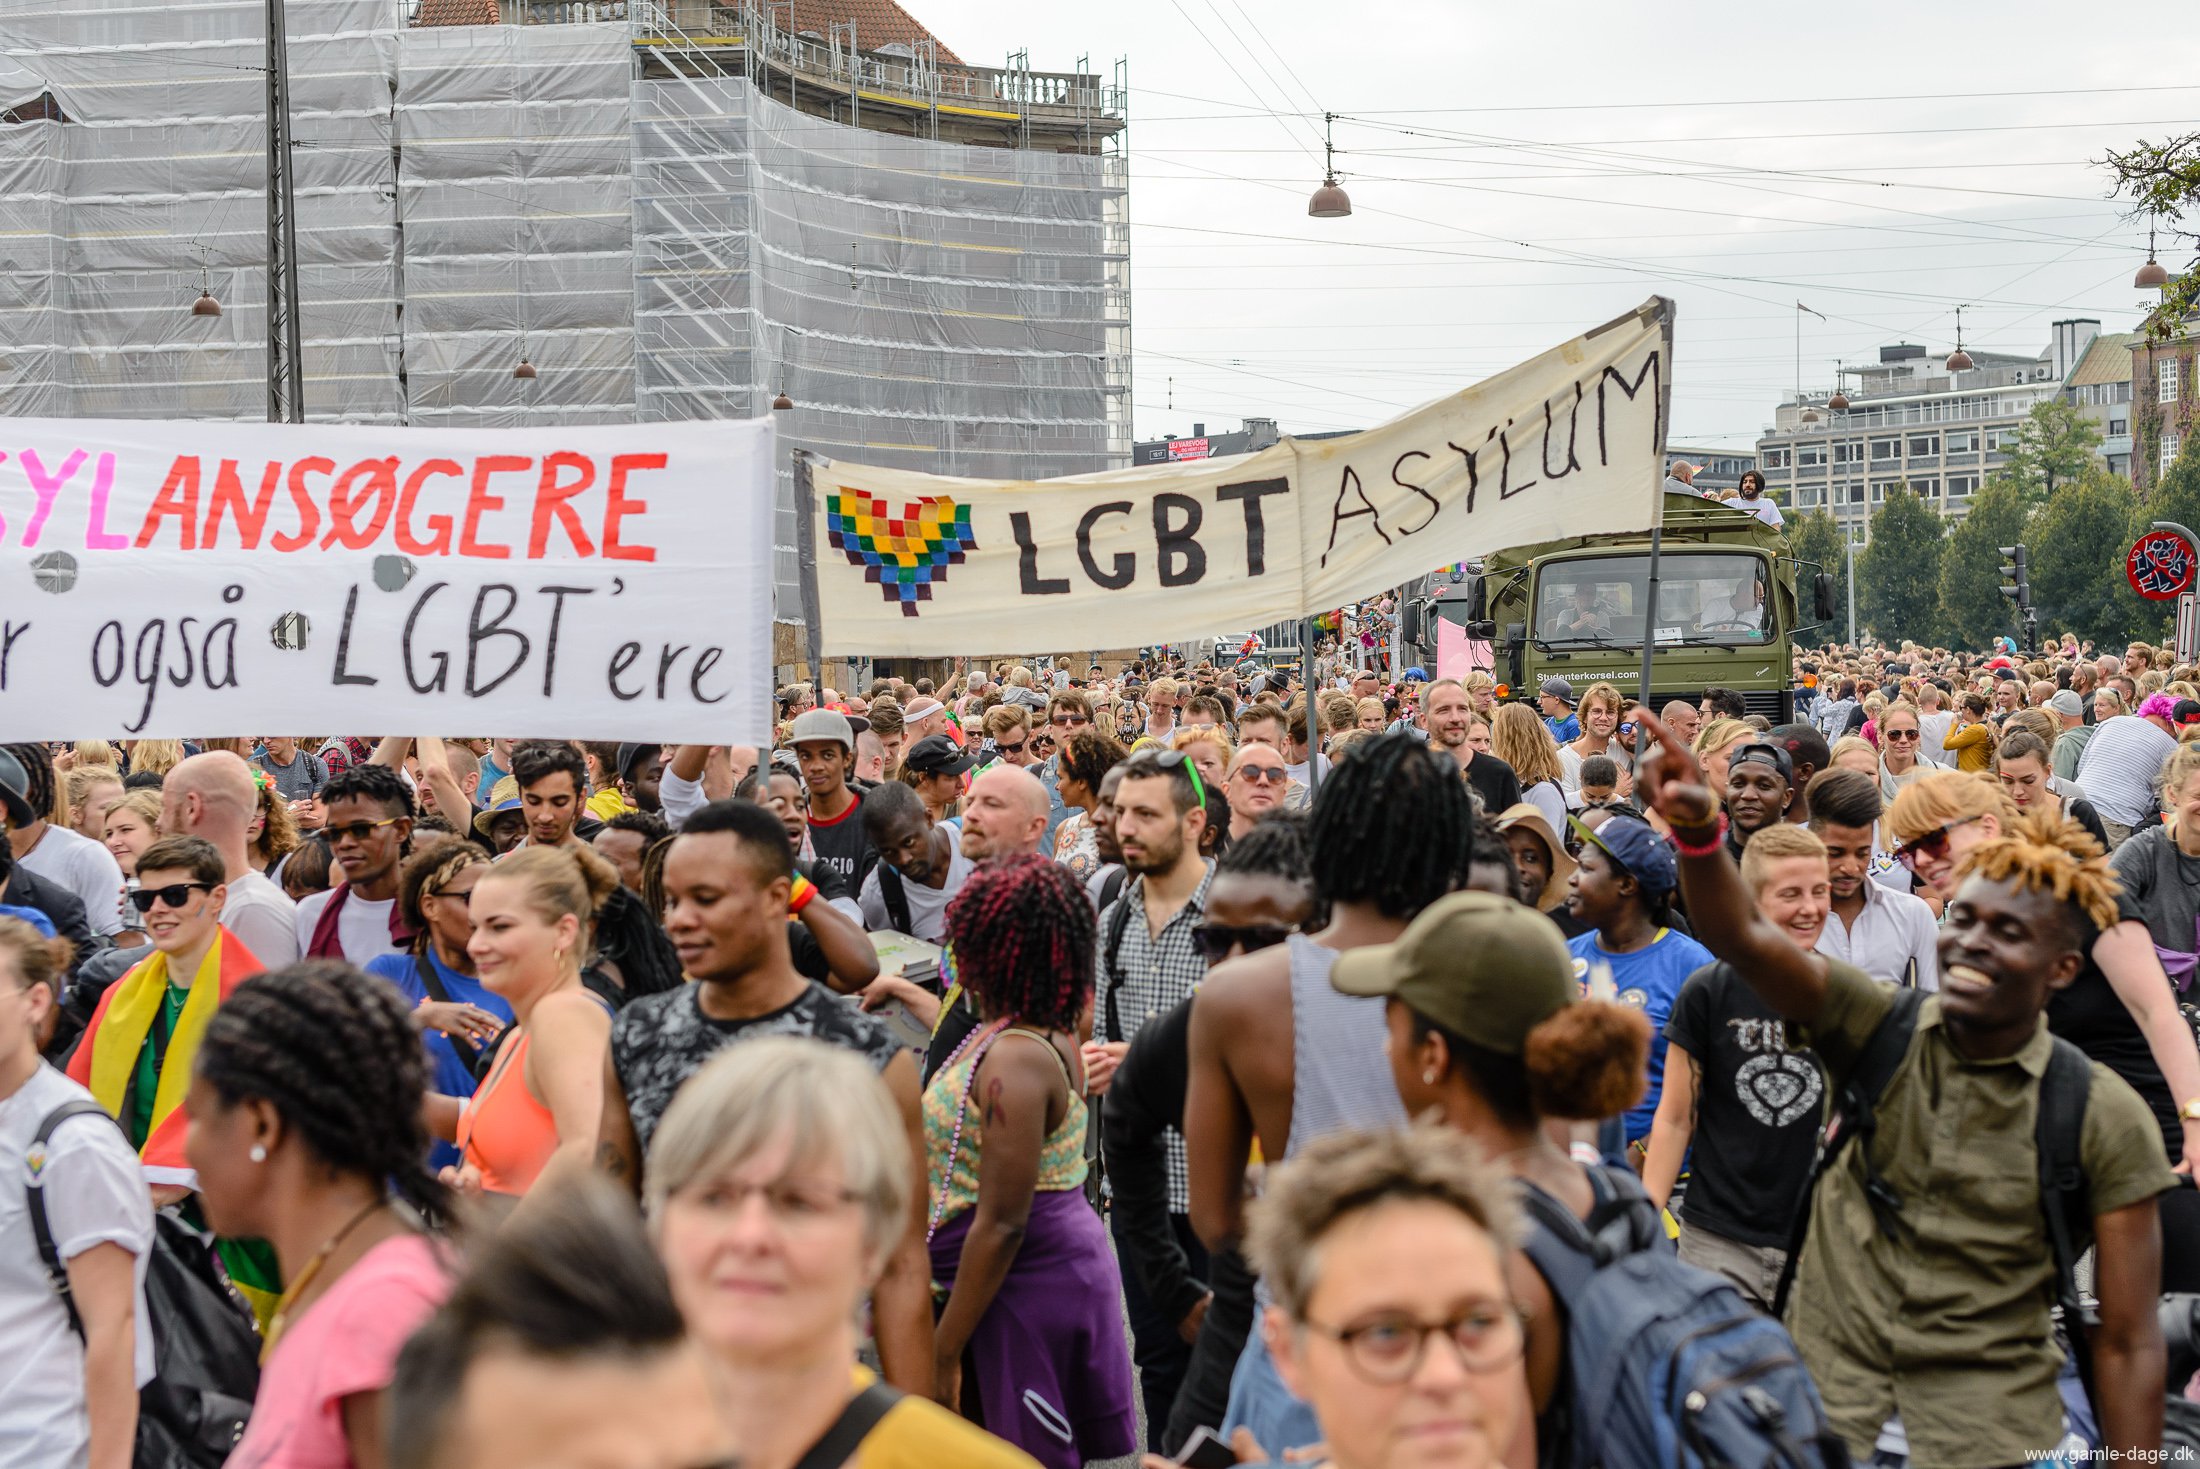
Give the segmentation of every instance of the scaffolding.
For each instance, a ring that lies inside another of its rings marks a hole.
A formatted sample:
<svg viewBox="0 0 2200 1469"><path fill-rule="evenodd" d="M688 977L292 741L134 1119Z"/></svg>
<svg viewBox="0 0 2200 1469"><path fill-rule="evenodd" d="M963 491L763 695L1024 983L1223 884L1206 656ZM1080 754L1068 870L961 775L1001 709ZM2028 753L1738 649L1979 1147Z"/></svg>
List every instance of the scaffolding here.
<svg viewBox="0 0 2200 1469"><path fill-rule="evenodd" d="M287 0L306 418L315 421L514 426L760 416L783 391L782 439L827 455L951 474L1039 478L1127 464L1130 451L1127 177L1121 67L1112 81L866 53L852 32L829 39L789 35L754 8L521 1L498 26L408 27L398 0ZM0 0L0 390L4 415L253 419L266 416L264 0L169 6L142 0ZM796 615L793 495L784 465L775 577L781 615ZM219 318L190 314L202 282L222 303Z"/></svg>

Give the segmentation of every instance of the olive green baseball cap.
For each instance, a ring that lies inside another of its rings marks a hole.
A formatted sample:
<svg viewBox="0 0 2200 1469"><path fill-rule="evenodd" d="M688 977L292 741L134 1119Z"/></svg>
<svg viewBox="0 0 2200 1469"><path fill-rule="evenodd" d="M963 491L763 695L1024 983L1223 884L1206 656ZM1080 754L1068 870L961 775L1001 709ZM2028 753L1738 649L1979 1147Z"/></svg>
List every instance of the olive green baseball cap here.
<svg viewBox="0 0 2200 1469"><path fill-rule="evenodd" d="M1346 995L1394 997L1425 1018L1458 1037L1503 1055L1521 1055L1533 1027L1580 997L1570 953L1556 924L1534 909L1495 894L1473 891L1450 894L1422 911L1394 943L1343 951L1332 968L1332 986Z"/></svg>

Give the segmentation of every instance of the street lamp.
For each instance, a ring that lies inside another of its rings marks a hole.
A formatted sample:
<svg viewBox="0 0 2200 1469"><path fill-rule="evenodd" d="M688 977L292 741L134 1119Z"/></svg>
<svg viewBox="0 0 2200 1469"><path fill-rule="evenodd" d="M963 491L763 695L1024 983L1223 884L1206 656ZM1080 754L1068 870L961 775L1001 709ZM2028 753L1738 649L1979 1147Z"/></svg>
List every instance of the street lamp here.
<svg viewBox="0 0 2200 1469"><path fill-rule="evenodd" d="M2133 285L2139 289L2151 289L2163 287L2169 281L2169 273L2156 259L2154 227L2150 225L2149 238L2149 254L2147 260L2135 274Z"/></svg>
<svg viewBox="0 0 2200 1469"><path fill-rule="evenodd" d="M1835 413L1845 413L1850 405L1850 400L1842 390L1841 381L1843 370L1837 361L1836 387L1828 402L1828 408Z"/></svg>
<svg viewBox="0 0 2200 1469"><path fill-rule="evenodd" d="M1333 125L1336 115L1325 112L1325 175L1323 184L1314 191L1310 199L1308 213L1313 218L1339 218L1349 216L1352 212L1350 200L1345 191L1339 186L1334 166Z"/></svg>
<svg viewBox="0 0 2200 1469"><path fill-rule="evenodd" d="M1961 315L1964 307L1959 305L1956 309L1957 335L1957 345L1954 351L1946 360L1945 367L1951 372L1971 370L1975 365L1974 360L1963 347Z"/></svg>

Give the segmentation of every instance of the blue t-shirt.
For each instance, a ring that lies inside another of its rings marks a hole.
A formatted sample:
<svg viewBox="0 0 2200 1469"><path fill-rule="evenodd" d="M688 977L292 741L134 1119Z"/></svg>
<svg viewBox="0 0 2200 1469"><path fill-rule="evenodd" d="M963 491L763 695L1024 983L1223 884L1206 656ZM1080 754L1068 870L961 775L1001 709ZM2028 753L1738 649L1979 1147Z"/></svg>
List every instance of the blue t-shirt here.
<svg viewBox="0 0 2200 1469"><path fill-rule="evenodd" d="M447 1035L430 1029L422 1034L430 1065L429 1087L439 1094L457 1097L472 1097L478 1081ZM461 974L442 964L431 952L427 958L452 1002L474 1005L492 1013L509 1026L514 1016L508 1003L482 985L477 978ZM430 997L420 975L415 957L409 953L378 956L367 963L366 972L393 984L411 1007ZM461 1161L457 1147L438 1140L431 1149L430 1166L433 1170Z"/></svg>
<svg viewBox="0 0 2200 1469"><path fill-rule="evenodd" d="M1580 738L1582 732L1578 717L1571 712L1562 718L1544 717L1544 721L1556 742L1563 744Z"/></svg>
<svg viewBox="0 0 2200 1469"><path fill-rule="evenodd" d="M1591 966L1600 963L1609 967L1619 1002L1642 1011L1651 1024L1652 1036L1648 1064L1649 1089L1641 1102L1625 1114L1626 1136L1631 1143L1648 1135L1660 1094L1667 1043L1664 1032L1683 984L1696 969L1714 962L1714 955L1693 938L1661 928L1653 942L1641 949L1625 954L1606 952L1594 930L1569 940L1577 980L1587 995Z"/></svg>

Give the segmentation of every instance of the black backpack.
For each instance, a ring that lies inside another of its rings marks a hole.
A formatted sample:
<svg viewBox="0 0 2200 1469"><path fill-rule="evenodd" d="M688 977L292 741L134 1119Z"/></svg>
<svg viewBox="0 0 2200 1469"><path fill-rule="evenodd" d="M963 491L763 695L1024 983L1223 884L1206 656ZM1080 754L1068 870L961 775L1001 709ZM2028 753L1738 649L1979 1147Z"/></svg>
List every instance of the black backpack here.
<svg viewBox="0 0 2200 1469"><path fill-rule="evenodd" d="M2089 1401L2096 1402L2090 1334L2099 1317L2078 1292L2075 1266L2091 1230L2090 1195L2082 1164L2082 1133L2090 1089L2090 1061L2073 1043L2052 1036L2053 1050L2040 1083L2035 1132L2041 1203L2054 1262L2064 1337ZM1812 1199L1819 1184L1853 1137L1863 1149L1866 1195L1882 1233L1892 1233L1899 1227L1902 1201L1871 1162L1869 1148L1876 1127L1875 1106L1909 1051L1925 996L1916 989L1896 989L1893 1007L1867 1040L1848 1079L1835 1098L1789 1237L1787 1259L1774 1295L1773 1314L1782 1318L1808 1231Z"/></svg>
<svg viewBox="0 0 2200 1469"><path fill-rule="evenodd" d="M258 1385L260 1341L251 1311L236 1293L213 1255L213 1241L165 1210L155 1215L155 1235L147 1266L144 1293L153 1339L156 1374L142 1389L133 1460L136 1469L219 1469L244 1433ZM29 1218L44 1268L80 1339L84 1330L45 1207L42 1178L27 1169L26 1193ZM95 1101L77 1099L58 1106L40 1122L31 1149L40 1153L59 1127L74 1117L97 1115L112 1127L113 1119Z"/></svg>
<svg viewBox="0 0 2200 1469"><path fill-rule="evenodd" d="M892 929L897 932L913 936L913 920L903 880L899 871L890 864L881 861L876 869L879 878L881 899L887 911Z"/></svg>

